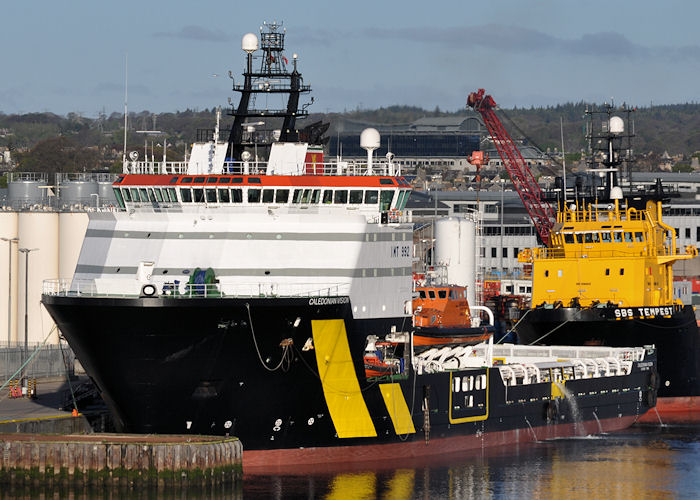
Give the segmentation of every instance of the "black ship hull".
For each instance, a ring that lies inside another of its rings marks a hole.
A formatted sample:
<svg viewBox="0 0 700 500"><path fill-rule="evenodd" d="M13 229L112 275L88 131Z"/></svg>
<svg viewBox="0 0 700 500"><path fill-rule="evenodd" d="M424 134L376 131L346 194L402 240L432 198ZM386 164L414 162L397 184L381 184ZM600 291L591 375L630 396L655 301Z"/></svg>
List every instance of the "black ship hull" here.
<svg viewBox="0 0 700 500"><path fill-rule="evenodd" d="M525 311L516 328L519 344L570 345L603 345L613 347L655 345L658 353L659 389L659 410L663 417L675 419L674 413L678 413L677 418L683 421L700 419L700 413L693 414L692 408L700 404L700 333L692 305L655 308L637 308L601 307L583 308L567 307L551 308L539 307Z"/></svg>
<svg viewBox="0 0 700 500"><path fill-rule="evenodd" d="M121 430L134 433L229 434L242 439L245 468L287 464L346 462L428 455L582 433L617 430L629 426L654 404L654 362L635 363L630 375L566 381L566 388L576 396L573 406L568 398L556 397L551 382L506 388L497 369L485 368L417 375L407 362L405 373L379 379L365 378L363 360L366 337L409 330L410 318L353 319L348 297L304 298L106 298L45 295L42 300L112 411ZM483 377L486 385L466 395L453 380L457 377Z"/></svg>

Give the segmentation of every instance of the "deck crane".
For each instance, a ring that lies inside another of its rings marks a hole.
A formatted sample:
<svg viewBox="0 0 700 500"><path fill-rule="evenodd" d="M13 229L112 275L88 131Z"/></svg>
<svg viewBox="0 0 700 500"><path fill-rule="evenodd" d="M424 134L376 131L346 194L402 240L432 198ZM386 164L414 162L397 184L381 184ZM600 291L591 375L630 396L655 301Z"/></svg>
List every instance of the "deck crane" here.
<svg viewBox="0 0 700 500"><path fill-rule="evenodd" d="M490 95L485 95L485 89L480 89L476 92L470 93L467 100L467 105L480 113L512 181L533 223L542 242L549 247L550 240L550 232L556 220L554 211L549 203L542 199L542 192L521 154L510 136L495 113L496 103Z"/></svg>

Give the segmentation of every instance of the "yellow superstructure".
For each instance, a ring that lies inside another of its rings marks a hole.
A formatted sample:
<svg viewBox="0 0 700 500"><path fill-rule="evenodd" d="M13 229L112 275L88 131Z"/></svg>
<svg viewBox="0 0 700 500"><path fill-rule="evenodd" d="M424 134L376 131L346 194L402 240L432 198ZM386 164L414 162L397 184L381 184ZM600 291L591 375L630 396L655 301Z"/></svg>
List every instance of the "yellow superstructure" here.
<svg viewBox="0 0 700 500"><path fill-rule="evenodd" d="M673 304L672 266L675 261L696 257L697 249L691 245L682 250L677 248L675 230L662 222L662 206L660 201L647 201L644 210L621 206L619 200L603 209L592 205L565 207L557 213L557 221L552 230L550 247L522 251L518 261L531 263L533 276L532 306L561 302L565 306L580 304L585 307L599 303L610 303L620 306L653 307Z"/></svg>

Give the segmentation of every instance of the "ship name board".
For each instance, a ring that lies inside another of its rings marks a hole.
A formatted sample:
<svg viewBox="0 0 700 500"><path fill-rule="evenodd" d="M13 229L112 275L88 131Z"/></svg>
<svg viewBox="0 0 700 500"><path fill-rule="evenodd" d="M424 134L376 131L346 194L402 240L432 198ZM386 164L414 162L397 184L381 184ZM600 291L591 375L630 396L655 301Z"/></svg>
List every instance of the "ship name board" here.
<svg viewBox="0 0 700 500"><path fill-rule="evenodd" d="M663 306L659 307L641 307L621 308L617 308L613 311L616 318L642 318L660 316L669 316L673 314L674 310L674 306Z"/></svg>
<svg viewBox="0 0 700 500"><path fill-rule="evenodd" d="M342 304L349 303L349 297L317 297L309 299L309 305L327 305Z"/></svg>

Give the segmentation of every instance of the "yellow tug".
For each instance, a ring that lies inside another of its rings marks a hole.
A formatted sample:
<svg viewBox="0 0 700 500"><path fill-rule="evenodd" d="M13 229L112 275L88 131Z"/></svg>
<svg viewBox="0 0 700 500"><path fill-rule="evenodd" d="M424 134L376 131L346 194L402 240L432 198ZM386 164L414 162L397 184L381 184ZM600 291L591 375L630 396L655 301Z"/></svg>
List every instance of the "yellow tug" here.
<svg viewBox="0 0 700 500"><path fill-rule="evenodd" d="M602 209L590 204L564 206L557 214L557 220L552 230L550 247L527 249L520 253L518 261L532 264L533 274L532 305L548 304L579 305L584 307L606 302L621 307L647 308L668 306L681 303L673 300L673 279L672 266L676 261L694 258L698 254L695 246L686 246L683 250L677 249L675 230L662 221L662 200L647 200L643 211L629 206L621 207L622 191L618 186L610 190L614 203ZM648 316L656 314L639 312L633 310L631 316ZM628 311L619 311L626 317Z"/></svg>

